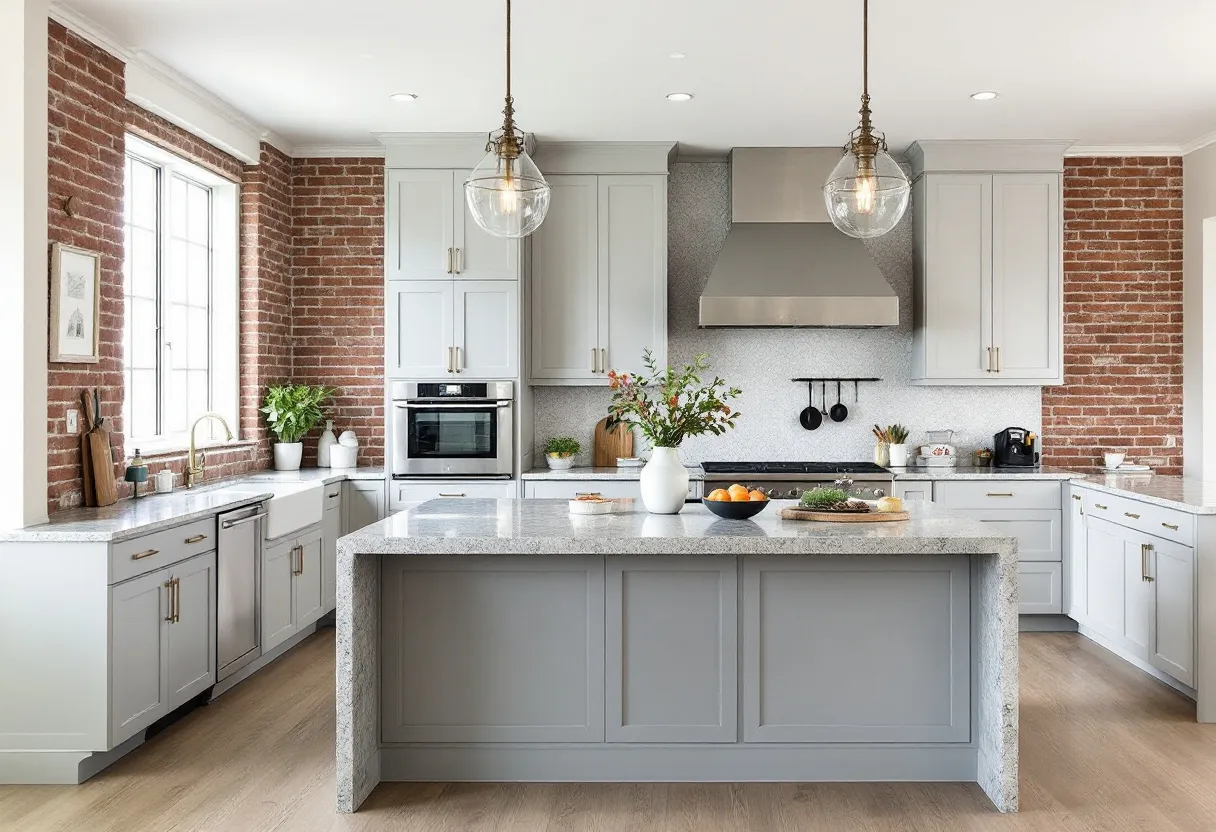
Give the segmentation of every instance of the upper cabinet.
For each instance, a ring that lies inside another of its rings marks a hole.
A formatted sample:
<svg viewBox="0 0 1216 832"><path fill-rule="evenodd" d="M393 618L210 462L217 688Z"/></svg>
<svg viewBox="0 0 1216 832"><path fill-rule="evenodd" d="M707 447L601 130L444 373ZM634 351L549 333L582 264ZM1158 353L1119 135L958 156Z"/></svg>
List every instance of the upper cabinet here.
<svg viewBox="0 0 1216 832"><path fill-rule="evenodd" d="M430 280L453 279L488 280L517 280L520 268L520 241L492 237L482 231L469 213L463 191L469 170L393 169L387 171L386 248L386 277L390 280Z"/></svg>
<svg viewBox="0 0 1216 832"><path fill-rule="evenodd" d="M642 174L548 175L553 191L549 216L531 239L531 382L537 384L605 384L609 369L640 371L643 351L649 348L659 366L667 363L667 192L665 175Z"/></svg>
<svg viewBox="0 0 1216 832"><path fill-rule="evenodd" d="M488 281L441 280L437 281L390 281L386 291L386 365L388 378L420 379L465 377L471 379L515 379L519 373L519 316L518 283L513 281Z"/></svg>
<svg viewBox="0 0 1216 832"><path fill-rule="evenodd" d="M913 381L924 384L1011 385L1063 383L1062 340L1062 249L1061 172L1064 144L1055 143L920 142L909 149L914 171L913 195L915 258Z"/></svg>

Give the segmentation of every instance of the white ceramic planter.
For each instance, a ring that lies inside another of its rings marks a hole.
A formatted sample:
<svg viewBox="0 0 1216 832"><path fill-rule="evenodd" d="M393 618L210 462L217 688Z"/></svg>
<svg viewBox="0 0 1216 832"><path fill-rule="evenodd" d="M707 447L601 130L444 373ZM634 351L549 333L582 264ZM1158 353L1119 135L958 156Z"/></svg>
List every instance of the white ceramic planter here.
<svg viewBox="0 0 1216 832"><path fill-rule="evenodd" d="M909 453L909 446L906 444L891 444L888 446L889 462L890 466L895 467L906 467L908 463Z"/></svg>
<svg viewBox="0 0 1216 832"><path fill-rule="evenodd" d="M289 443L276 442L273 446L274 469L280 471L286 471L299 470L301 466L303 447L303 442Z"/></svg>
<svg viewBox="0 0 1216 832"><path fill-rule="evenodd" d="M683 508L688 490L688 472L679 459L678 449L667 447L654 447L650 461L640 471L640 487L643 504L649 512L657 514L676 514Z"/></svg>
<svg viewBox="0 0 1216 832"><path fill-rule="evenodd" d="M575 459L574 455L560 456L546 455L546 460L548 467L552 470L567 470L573 467Z"/></svg>

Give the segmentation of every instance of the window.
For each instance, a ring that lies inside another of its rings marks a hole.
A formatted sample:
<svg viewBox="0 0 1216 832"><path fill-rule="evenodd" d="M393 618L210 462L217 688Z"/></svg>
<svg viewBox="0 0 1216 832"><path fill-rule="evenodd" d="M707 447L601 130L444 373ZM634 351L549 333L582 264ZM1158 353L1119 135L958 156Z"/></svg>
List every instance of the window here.
<svg viewBox="0 0 1216 832"><path fill-rule="evenodd" d="M149 451L184 447L191 421L210 409L221 413L235 430L237 411L237 185L133 136L128 136L124 189L124 420L129 446ZM222 430L209 422L200 427L199 440L222 438Z"/></svg>

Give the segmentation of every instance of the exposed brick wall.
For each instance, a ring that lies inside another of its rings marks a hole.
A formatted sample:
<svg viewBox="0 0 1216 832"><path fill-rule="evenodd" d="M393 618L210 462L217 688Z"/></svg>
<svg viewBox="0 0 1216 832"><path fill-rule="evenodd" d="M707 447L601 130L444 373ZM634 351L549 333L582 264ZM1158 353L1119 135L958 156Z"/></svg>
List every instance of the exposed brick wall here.
<svg viewBox="0 0 1216 832"><path fill-rule="evenodd" d="M49 75L48 128L48 226L49 240L101 252L100 364L48 364L48 513L82 504L79 434L66 433L66 409L79 409L80 390L97 387L111 436L116 474L120 479L126 452L122 425L123 246L122 213L125 135L127 129L234 180L274 179L275 211L279 240L265 256L270 265L248 274L242 269L242 292L250 280L273 279L282 287L289 282L290 218L289 161L279 153L277 178L252 166L247 174L241 162L164 120L126 102L123 62L52 20L48 22ZM207 479L267 467L269 445L263 441L209 453ZM149 459L151 471L168 466L180 472L185 469L182 453ZM242 238L272 239L275 234L242 227ZM242 367L257 366L262 357L242 354ZM254 210L253 221L271 217L271 210ZM249 423L247 402L242 398L242 425ZM289 351L285 336L277 341L276 350ZM62 206L72 196L73 217ZM119 481L119 494L126 494L128 486ZM248 435L255 440L263 438L255 430ZM287 316L279 312L280 325Z"/></svg>
<svg viewBox="0 0 1216 832"><path fill-rule="evenodd" d="M123 394L122 354L123 294L123 206L125 87L123 62L71 33L54 20L48 23L49 66L48 139L49 162L48 239L101 253L101 277L99 334L101 361L96 364L48 364L48 512L81 504L80 435L66 433L65 412L68 407L79 407L81 389L97 387L104 415L114 431L120 431ZM122 457L121 433L113 437L116 461ZM71 196L74 216L69 217L62 204Z"/></svg>
<svg viewBox="0 0 1216 832"><path fill-rule="evenodd" d="M241 435L259 442L258 457L270 459L270 434L258 409L266 386L290 378L292 367L291 326L292 199L292 160L275 148L263 142L258 166L247 167L241 190L241 334L240 358L242 369L240 399Z"/></svg>
<svg viewBox="0 0 1216 832"><path fill-rule="evenodd" d="M320 384L337 388L332 414L336 431L355 430L360 440L359 464L380 465L384 460L384 294L383 261L384 215L384 160L370 159L296 159L293 165L293 217L294 233L292 342L293 346L293 379L300 383ZM315 462L316 431L305 440L305 465Z"/></svg>
<svg viewBox="0 0 1216 832"><path fill-rule="evenodd" d="M1161 473L1182 473L1182 159L1175 157L1067 158L1064 173L1064 325L1065 385L1043 389L1044 461L1049 464L1084 468L1100 465L1103 448L1126 448L1129 458L1152 465Z"/></svg>

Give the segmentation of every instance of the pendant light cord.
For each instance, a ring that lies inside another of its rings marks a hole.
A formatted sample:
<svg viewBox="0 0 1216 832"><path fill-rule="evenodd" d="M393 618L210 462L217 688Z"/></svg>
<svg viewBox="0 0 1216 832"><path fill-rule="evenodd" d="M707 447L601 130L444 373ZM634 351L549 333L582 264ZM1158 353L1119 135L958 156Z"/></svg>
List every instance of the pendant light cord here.
<svg viewBox="0 0 1216 832"><path fill-rule="evenodd" d="M868 0L863 0L863 94L868 97ZM510 0L507 0L509 6Z"/></svg>
<svg viewBox="0 0 1216 832"><path fill-rule="evenodd" d="M511 97L511 0L506 0L506 96L509 101Z"/></svg>

